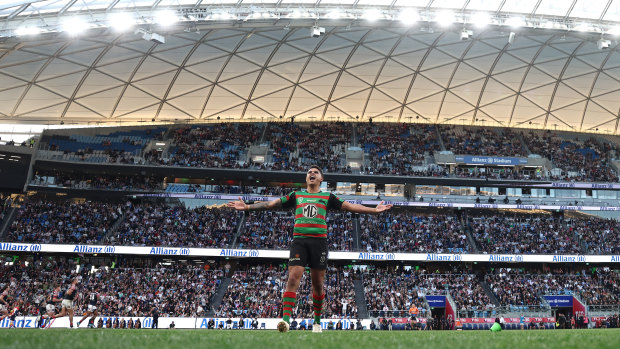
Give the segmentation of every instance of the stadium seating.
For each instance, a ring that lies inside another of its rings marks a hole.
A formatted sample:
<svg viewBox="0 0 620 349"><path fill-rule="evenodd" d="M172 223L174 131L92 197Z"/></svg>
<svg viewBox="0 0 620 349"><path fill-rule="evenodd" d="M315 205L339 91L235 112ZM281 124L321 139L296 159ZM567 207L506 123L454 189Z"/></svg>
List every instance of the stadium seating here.
<svg viewBox="0 0 620 349"><path fill-rule="evenodd" d="M360 216L361 229L360 234L360 249L371 252L424 252L447 253L462 253L470 250L467 241L460 218L453 216L440 215L422 216L407 210L399 211L393 210L377 216L369 215Z"/></svg>
<svg viewBox="0 0 620 349"><path fill-rule="evenodd" d="M220 316L232 316L242 314L261 317L281 317L281 297L288 275L287 269L281 265L258 264L240 267L232 276L232 281L225 294L221 307L215 312ZM357 314L357 307L355 303L355 293L353 289L353 281L354 273L344 267L329 266L325 281L326 305L324 309L323 318L341 317L345 316L355 318ZM297 296L297 313L293 317L313 318L312 297L309 274L305 272Z"/></svg>
<svg viewBox="0 0 620 349"><path fill-rule="evenodd" d="M124 209L126 216L117 231L106 239L108 243L120 245L157 246L228 247L236 232L239 219L239 214L228 209L200 207L189 209L182 206L171 207L158 204L139 204L135 205L128 203Z"/></svg>
<svg viewBox="0 0 620 349"><path fill-rule="evenodd" d="M560 269L544 273L523 272L518 269L499 269L493 274L487 274L485 279L500 302L502 306L539 306L544 303L542 296L550 294L560 294L575 295L579 297L590 305L615 304L620 304L620 289L619 285L620 277L615 271L606 271L602 268L597 268L595 273L585 270L568 273Z"/></svg>
<svg viewBox="0 0 620 349"><path fill-rule="evenodd" d="M77 133L70 135L49 135L47 158L53 160L107 163L150 164L190 167L247 168L283 171L303 171L311 164L319 164L327 173L353 173L344 156L348 147L360 147L364 154L359 171L365 174L407 176L478 177L504 179L526 179L613 182L618 182L618 173L611 163L620 153L620 149L613 140L598 136L586 136L576 133L544 131L517 132L507 128L447 126L443 125L380 123L332 123L310 124L283 122L279 123L225 123L175 128L160 127L150 130L129 130L94 136ZM493 173L469 166L457 166L450 175L448 168L435 163L433 155L444 149L460 155L481 155L503 157L527 157L534 153L549 160L545 168L535 171L510 167L497 168ZM171 145L164 151L143 151L146 144L155 137ZM254 163L248 153L252 146L265 146L264 161ZM161 139L167 133L169 139Z"/></svg>
<svg viewBox="0 0 620 349"><path fill-rule="evenodd" d="M480 252L490 253L533 254L539 253L548 254L558 253L569 254L583 254L588 253L597 254L616 254L620 250L619 239L620 223L614 220L595 218L577 218L563 219L559 217L521 214L515 215L496 214L483 216L469 216L471 233Z"/></svg>
<svg viewBox="0 0 620 349"><path fill-rule="evenodd" d="M92 290L99 290L100 300L99 313L106 316L148 316L155 305L161 316L204 316L204 312L210 309L212 297L222 279L223 274L222 270L207 270L201 265L189 265L177 264L170 266L159 264L146 265L142 263L134 265L130 264L113 267L94 265L90 268L82 268L79 273L75 274L76 266L72 259L65 261L53 258L46 258L30 263L22 263L0 264L0 276L4 282L16 281L19 286L14 288L15 292L14 297L25 301L19 313L28 316L38 316L39 308L34 299L39 295L47 296L55 285L60 285L63 291L67 289L72 278L82 276L82 285ZM76 322L86 310L88 292L79 292L76 301Z"/></svg>
<svg viewBox="0 0 620 349"><path fill-rule="evenodd" d="M365 270L362 276L363 278L368 311L379 312L380 317L393 315L409 308L411 304L415 304L419 309L423 309L425 295L450 295L456 304L458 310L470 310L491 311L495 306L484 292L478 278L473 274L468 273L460 267L454 267L459 271L442 271L435 273L431 273L424 269L403 271L394 271L384 267ZM421 316L427 316L422 310Z"/></svg>
<svg viewBox="0 0 620 349"><path fill-rule="evenodd" d="M436 151L440 150L439 144L434 126L417 127L413 125L399 124L357 124L357 130L360 140L359 142L368 156L362 170L363 172L373 174L400 175L418 175L427 164L426 157L430 156Z"/></svg>
<svg viewBox="0 0 620 349"><path fill-rule="evenodd" d="M70 136L53 135L48 141L49 149L62 152L66 155L60 160L75 161L102 162L122 162L127 161L129 157L139 155L149 141L156 137L160 137L167 129L163 127L153 128L155 129L121 131L115 132L105 135L85 135L77 133Z"/></svg>
<svg viewBox="0 0 620 349"><path fill-rule="evenodd" d="M253 124L235 124L225 123L206 126L196 126L179 128L172 131L173 136L171 141L173 146L169 149L169 156L156 159L160 164L175 166L210 167L238 168L246 166L246 147L259 140L261 126Z"/></svg>
<svg viewBox="0 0 620 349"><path fill-rule="evenodd" d="M620 154L618 146L602 140L598 140L593 137L585 140L575 139L570 139L576 134L557 134L551 131L546 131L541 134L531 131L523 136L531 152L545 157L551 161L555 167L560 169L560 173L550 173L549 178L556 180L583 181L614 182L618 182L617 172L612 169L609 162L612 154Z"/></svg>
<svg viewBox="0 0 620 349"><path fill-rule="evenodd" d="M16 217L9 229L5 240L23 242L52 243L91 243L101 240L112 226L120 217L120 205L86 201L82 203L68 202L34 201L25 201L20 208Z"/></svg>
<svg viewBox="0 0 620 349"><path fill-rule="evenodd" d="M443 126L438 126L447 150L451 151L455 154L516 157L526 157L527 154L519 139L510 129L488 128L468 128L453 126Z"/></svg>
<svg viewBox="0 0 620 349"><path fill-rule="evenodd" d="M580 244L579 237L573 230L565 228L559 218L551 216L535 215L517 215L513 216L497 215L490 215L486 216L477 216L469 217L471 223L470 227L478 248L481 252L490 253L533 254L574 253L579 254L584 252Z"/></svg>
<svg viewBox="0 0 620 349"><path fill-rule="evenodd" d="M271 158L259 168L274 170L305 171L312 163L321 166L325 172L351 173L351 169L347 167L343 155L351 141L352 125L345 123L335 123L302 125L291 123L269 123L267 130L265 140L272 152Z"/></svg>
<svg viewBox="0 0 620 349"><path fill-rule="evenodd" d="M467 214L460 216L439 214L429 215L406 209L397 208L379 215L359 215L359 232L354 227L355 217L343 212L332 212L328 217L328 238L330 251L341 251L435 253L469 253L475 250L466 237L470 234L478 252L488 254L617 254L620 250L620 221L597 218L574 218L562 219L558 216L523 214ZM240 213L218 208L189 208L152 203L106 203L94 201L79 203L56 203L31 199L24 202L4 239L8 241L50 243L91 243L101 241L114 244L147 246L156 245L176 246L231 247L236 234ZM290 211L248 213L234 247L253 249L286 249L290 245L294 220ZM120 177L119 182L108 176L97 176L83 181L56 179L64 185L82 189L103 188L117 190L151 190L159 185L159 181L151 178ZM209 186L210 191L238 194L240 190L265 195L282 195L290 189L283 188ZM169 192L201 192L206 186L175 184L169 186ZM119 226L113 231L108 231L116 221Z"/></svg>

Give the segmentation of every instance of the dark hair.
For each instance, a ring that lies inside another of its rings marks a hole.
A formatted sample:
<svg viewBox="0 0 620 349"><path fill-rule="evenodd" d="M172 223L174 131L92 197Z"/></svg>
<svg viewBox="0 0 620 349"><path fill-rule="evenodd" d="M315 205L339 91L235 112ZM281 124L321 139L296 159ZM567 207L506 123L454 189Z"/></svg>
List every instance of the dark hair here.
<svg viewBox="0 0 620 349"><path fill-rule="evenodd" d="M320 173L322 177L324 177L323 172L323 170L317 165L312 165L308 168L310 169L314 168L318 170Z"/></svg>

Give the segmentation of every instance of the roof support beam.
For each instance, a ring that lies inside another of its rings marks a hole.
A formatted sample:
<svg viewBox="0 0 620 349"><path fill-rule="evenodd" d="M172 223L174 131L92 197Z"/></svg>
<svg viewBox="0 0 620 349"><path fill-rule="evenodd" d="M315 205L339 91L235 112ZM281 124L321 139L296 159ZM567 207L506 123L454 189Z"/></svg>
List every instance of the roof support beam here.
<svg viewBox="0 0 620 349"><path fill-rule="evenodd" d="M588 97L585 104L581 120L579 127L580 131L582 129L588 108L588 106L592 99L592 94L597 83L597 81L603 69L612 55L617 50L609 50L609 51L604 60L603 60L596 73L596 75L593 81L588 94ZM616 133L617 131L617 125L616 127Z"/></svg>
<svg viewBox="0 0 620 349"><path fill-rule="evenodd" d="M58 12L58 16L60 16L62 15L77 2L77 0L73 0L69 2Z"/></svg>
<svg viewBox="0 0 620 349"><path fill-rule="evenodd" d="M11 13L7 18L9 20L13 19L14 18L25 10L30 6L30 3L26 3L26 4L21 5L18 9Z"/></svg>
<svg viewBox="0 0 620 349"><path fill-rule="evenodd" d="M106 11L109 11L113 9L120 1L121 0L115 0L110 3L110 4L106 9Z"/></svg>

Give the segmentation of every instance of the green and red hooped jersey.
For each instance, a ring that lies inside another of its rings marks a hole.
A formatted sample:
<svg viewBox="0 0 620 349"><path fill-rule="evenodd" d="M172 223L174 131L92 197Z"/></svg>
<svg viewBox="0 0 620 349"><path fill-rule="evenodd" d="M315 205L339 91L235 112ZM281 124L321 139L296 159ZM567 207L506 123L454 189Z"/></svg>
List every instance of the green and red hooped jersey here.
<svg viewBox="0 0 620 349"><path fill-rule="evenodd" d="M327 226L326 221L327 211L333 209L340 209L344 201L333 194L327 192L309 193L306 191L293 192L280 198L283 208L295 208L295 223L294 227L293 238L327 238Z"/></svg>

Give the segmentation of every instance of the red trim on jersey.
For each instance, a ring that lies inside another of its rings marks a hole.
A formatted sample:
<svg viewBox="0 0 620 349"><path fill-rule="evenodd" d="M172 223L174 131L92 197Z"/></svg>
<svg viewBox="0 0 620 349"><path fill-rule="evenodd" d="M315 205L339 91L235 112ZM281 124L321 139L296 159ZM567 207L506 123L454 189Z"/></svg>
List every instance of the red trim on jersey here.
<svg viewBox="0 0 620 349"><path fill-rule="evenodd" d="M295 219L302 218L307 218L309 217L305 217L303 214L299 214L295 216ZM312 218L317 218L325 220L325 216L319 214L315 217Z"/></svg>
<svg viewBox="0 0 620 349"><path fill-rule="evenodd" d="M304 207L308 205L314 205L318 207L326 210L328 208L325 205L317 203L303 203L296 206L296 208L299 208Z"/></svg>
<svg viewBox="0 0 620 349"><path fill-rule="evenodd" d="M295 223L294 228L314 228L327 229L327 225L325 224L315 224L305 223L303 224L296 224Z"/></svg>
<svg viewBox="0 0 620 349"><path fill-rule="evenodd" d="M309 234L295 233L294 231L293 237L297 236L312 237L327 238L327 234Z"/></svg>

